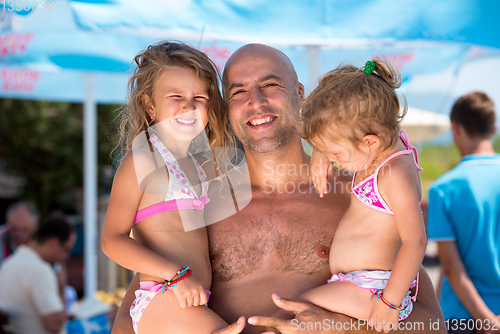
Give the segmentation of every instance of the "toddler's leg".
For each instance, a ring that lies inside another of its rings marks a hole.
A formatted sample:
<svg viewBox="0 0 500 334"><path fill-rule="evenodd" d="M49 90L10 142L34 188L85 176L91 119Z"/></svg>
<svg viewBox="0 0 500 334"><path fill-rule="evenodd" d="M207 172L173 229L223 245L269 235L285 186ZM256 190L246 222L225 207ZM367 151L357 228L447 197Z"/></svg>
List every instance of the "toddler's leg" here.
<svg viewBox="0 0 500 334"><path fill-rule="evenodd" d="M353 283L335 281L331 283L323 285L308 291L295 298L295 300L306 301L333 312L340 313L359 319L368 319L372 312L372 293L367 289L360 288Z"/></svg>
<svg viewBox="0 0 500 334"><path fill-rule="evenodd" d="M168 292L156 294L144 311L138 325L138 334L171 334L175 333L196 334L209 334L218 329L226 327L227 323L214 312L207 307L203 306L189 307L182 310L177 299L173 293L169 291Z"/></svg>

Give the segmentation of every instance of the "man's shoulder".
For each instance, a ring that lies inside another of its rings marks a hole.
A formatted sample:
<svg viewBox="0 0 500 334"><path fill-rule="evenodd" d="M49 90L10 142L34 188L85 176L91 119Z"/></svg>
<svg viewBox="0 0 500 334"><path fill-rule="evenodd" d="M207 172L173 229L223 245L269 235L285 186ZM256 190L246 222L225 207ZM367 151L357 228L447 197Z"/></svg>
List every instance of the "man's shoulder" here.
<svg viewBox="0 0 500 334"><path fill-rule="evenodd" d="M51 265L47 262L41 259L30 247L26 246L19 246L13 254L6 259L3 264L1 270L4 266L8 269L20 268L24 271L39 274L50 273L53 271Z"/></svg>
<svg viewBox="0 0 500 334"><path fill-rule="evenodd" d="M460 165L457 165L452 169L445 173L439 177L433 182L431 186L431 190L439 189L444 190L451 186L457 185L456 184L460 181L461 181L465 179L465 174L464 174Z"/></svg>
<svg viewBox="0 0 500 334"><path fill-rule="evenodd" d="M350 197L350 192L352 179L353 175L350 171L335 167L334 167L331 174L328 179L330 190L337 195L342 195L348 198Z"/></svg>
<svg viewBox="0 0 500 334"><path fill-rule="evenodd" d="M353 177L353 173L347 170L341 168L335 167L333 167L331 174L329 177L328 181L331 182L341 182L345 184L350 186Z"/></svg>
<svg viewBox="0 0 500 334"><path fill-rule="evenodd" d="M490 178L493 176L499 176L500 174L496 174L490 175L489 171L497 171L500 163L500 154L496 154L496 155L483 160L480 155L476 156L469 156L460 161L454 168L440 176L431 186L431 190L439 189L446 192L446 189L458 187L462 186L464 181L471 182L486 177Z"/></svg>

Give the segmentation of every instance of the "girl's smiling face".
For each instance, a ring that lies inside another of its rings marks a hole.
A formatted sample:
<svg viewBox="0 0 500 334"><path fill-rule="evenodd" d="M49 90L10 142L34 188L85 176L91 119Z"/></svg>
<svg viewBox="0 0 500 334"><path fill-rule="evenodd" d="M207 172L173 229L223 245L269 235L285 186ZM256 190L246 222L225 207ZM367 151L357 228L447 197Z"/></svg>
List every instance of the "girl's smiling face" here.
<svg viewBox="0 0 500 334"><path fill-rule="evenodd" d="M178 66L165 69L156 82L156 86L152 102L147 95L143 97L143 102L147 109L149 114L154 117L155 123L160 123L162 129L175 139L183 141L189 141L195 138L206 126L208 122L207 111L207 107L209 99L209 89L207 83L199 79L194 72L184 67Z"/></svg>

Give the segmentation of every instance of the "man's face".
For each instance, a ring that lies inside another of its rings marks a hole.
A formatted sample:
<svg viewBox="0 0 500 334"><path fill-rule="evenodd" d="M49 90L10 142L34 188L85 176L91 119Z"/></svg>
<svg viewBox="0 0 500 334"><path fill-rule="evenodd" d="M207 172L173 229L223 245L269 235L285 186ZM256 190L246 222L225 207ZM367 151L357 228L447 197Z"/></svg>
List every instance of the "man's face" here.
<svg viewBox="0 0 500 334"><path fill-rule="evenodd" d="M75 232L72 232L69 239L62 243L56 238L54 238L49 241L51 246L50 251L49 258L45 260L53 264L66 261L69 257L76 241L77 236Z"/></svg>
<svg viewBox="0 0 500 334"><path fill-rule="evenodd" d="M300 97L297 88L297 83L286 64L276 56L261 54L244 53L238 55L226 69L225 80L225 87L229 110L229 121L232 129L237 138L241 141L245 148L257 153L265 153L272 152L286 144L292 136L297 135L292 118L298 107Z"/></svg>
<svg viewBox="0 0 500 334"><path fill-rule="evenodd" d="M27 243L33 234L37 227L37 223L35 219L28 209L23 207L19 207L9 215L7 223L9 228L9 233L11 234L12 238L16 245L25 244Z"/></svg>

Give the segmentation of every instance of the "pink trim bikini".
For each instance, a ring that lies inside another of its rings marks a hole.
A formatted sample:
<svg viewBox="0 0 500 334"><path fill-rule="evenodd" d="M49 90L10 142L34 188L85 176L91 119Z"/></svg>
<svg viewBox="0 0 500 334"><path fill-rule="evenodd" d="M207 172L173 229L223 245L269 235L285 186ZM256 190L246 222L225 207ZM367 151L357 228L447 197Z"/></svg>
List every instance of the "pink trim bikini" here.
<svg viewBox="0 0 500 334"><path fill-rule="evenodd" d="M190 209L203 210L205 205L210 201L207 196L208 184L207 177L201 166L188 151L188 154L196 167L202 190L199 198L191 184L185 175L180 165L172 154L153 132L149 139L150 143L155 147L162 157L169 173L169 181L168 190L164 201L139 210L136 214L133 226L139 222L154 215L165 212L182 209Z"/></svg>
<svg viewBox="0 0 500 334"><path fill-rule="evenodd" d="M196 168L197 173L202 189L199 197L183 171L180 165L172 154L153 132L149 138L151 152L153 152L152 144L161 155L165 163L169 176L169 181L167 193L165 197L165 201L147 207L138 211L133 222L133 226L145 219L160 213L176 210L187 209L203 210L205 205L209 202L207 194L209 184L207 176L201 166L189 152L187 152ZM161 292L163 284L153 281L141 281L139 289L135 291L135 299L130 308L130 315L132 319L135 333L137 333L138 324L143 313L155 295ZM210 296L211 292L205 289L208 297ZM170 292L173 289L168 286Z"/></svg>
<svg viewBox="0 0 500 334"><path fill-rule="evenodd" d="M374 173L356 185L354 185L356 174L354 174L351 187L354 194L360 201L374 209L389 214L393 214L393 212L383 199L379 192L377 182L379 170L389 161L398 156L410 153L417 167L418 171L424 170L418 165L418 156L416 148L410 144L408 136L405 131L400 131L400 137L407 149L405 150L396 152L383 161L377 168Z"/></svg>
<svg viewBox="0 0 500 334"><path fill-rule="evenodd" d="M354 185L356 174L354 174L352 182L352 189L354 194L361 202L378 211L393 215L393 211L391 209L383 199L379 192L377 184L378 174L380 170L387 162L396 157L405 154L411 154L419 172L423 170L418 164L418 156L416 148L410 144L406 131L400 131L400 137L407 149L402 151L399 151L391 155L379 165L373 174L363 180L356 185ZM326 283L338 281L352 283L363 289L369 289L372 294L377 294L385 289L392 271L366 271L362 270L345 273L338 273L333 275ZM413 309L413 302L416 302L416 298L418 293L418 284L419 276L417 272L417 277L413 282L409 290L403 299L399 316L400 321L405 319L409 316ZM411 296L411 289L416 287L415 295Z"/></svg>
<svg viewBox="0 0 500 334"><path fill-rule="evenodd" d="M134 331L135 333L139 332L137 330L140 319L143 313L149 304L156 294L161 293L163 284L152 281L141 281L139 289L134 292L136 297L131 306L130 311L130 315L132 319ZM211 293L209 290L205 290L208 298L209 298ZM167 287L170 292L173 288Z"/></svg>

